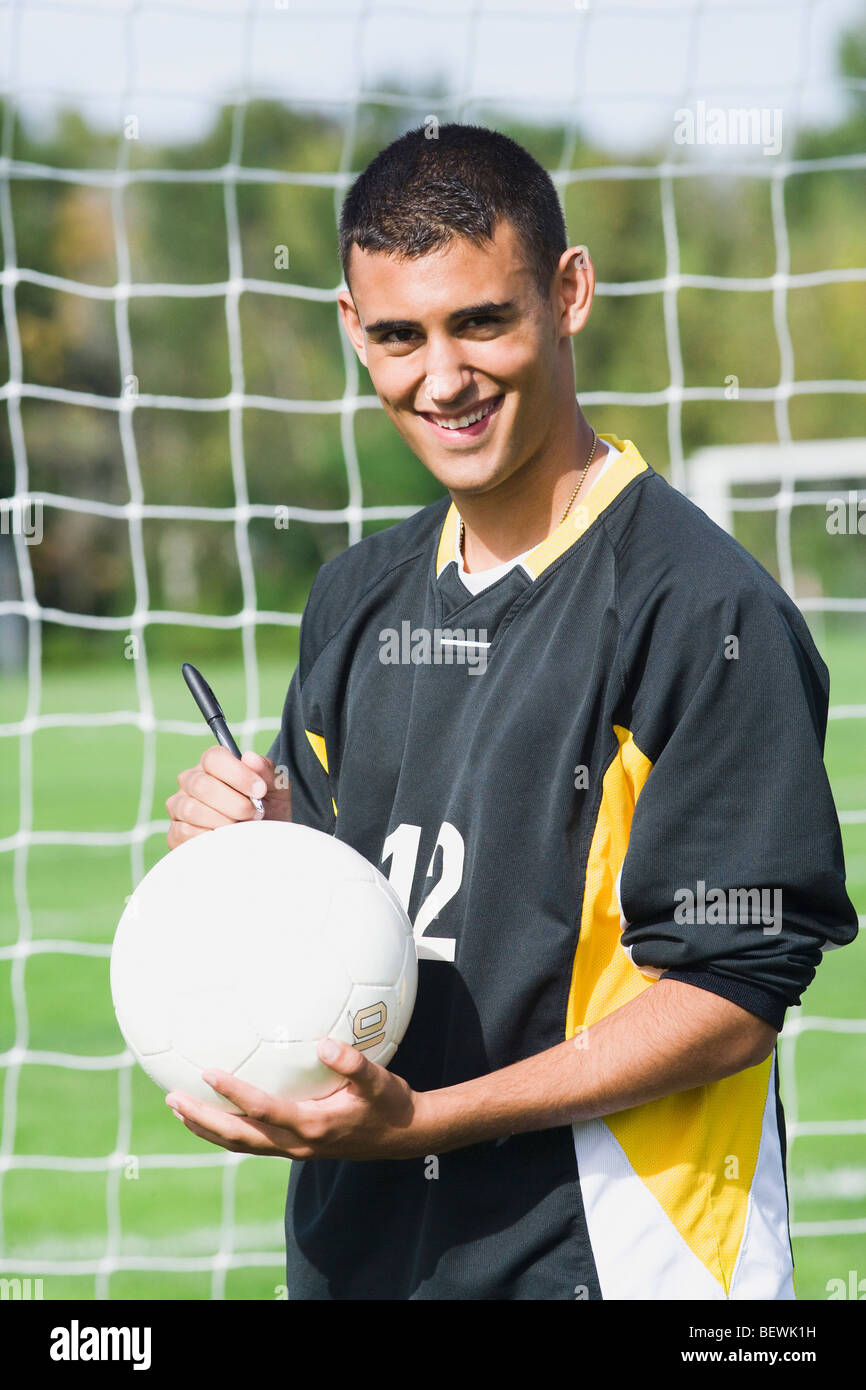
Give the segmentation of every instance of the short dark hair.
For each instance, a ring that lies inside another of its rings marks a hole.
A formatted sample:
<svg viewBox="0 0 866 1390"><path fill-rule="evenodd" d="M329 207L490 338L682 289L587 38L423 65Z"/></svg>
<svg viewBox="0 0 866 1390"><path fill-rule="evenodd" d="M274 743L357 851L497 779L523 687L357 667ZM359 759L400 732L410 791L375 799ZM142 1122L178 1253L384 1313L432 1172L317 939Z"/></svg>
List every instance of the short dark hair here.
<svg viewBox="0 0 866 1390"><path fill-rule="evenodd" d="M541 293L546 296L559 259L568 244L564 216L550 175L520 144L500 132L476 125L445 123L434 134L427 125L412 129L379 152L350 188L341 211L339 230L340 258L347 285L351 247L389 253L412 260L444 247L454 237L463 237L478 245L492 240L497 222L505 218L517 230Z"/></svg>

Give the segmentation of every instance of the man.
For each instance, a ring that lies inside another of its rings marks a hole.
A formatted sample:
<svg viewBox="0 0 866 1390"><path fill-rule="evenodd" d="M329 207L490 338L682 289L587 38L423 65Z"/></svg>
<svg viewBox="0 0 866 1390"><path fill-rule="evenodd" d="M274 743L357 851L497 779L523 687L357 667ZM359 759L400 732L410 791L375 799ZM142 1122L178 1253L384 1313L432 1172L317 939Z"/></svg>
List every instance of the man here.
<svg viewBox="0 0 866 1390"><path fill-rule="evenodd" d="M265 815L291 818L346 840L389 875L413 920L420 958L419 995L410 1028L388 1072L347 1045L321 1043L321 1055L350 1085L322 1102L283 1104L218 1072L205 1075L245 1113L232 1117L174 1094L167 1098L193 1133L233 1150L293 1157L286 1221L288 1296L299 1299L793 1298L775 1041L787 1007L798 1002L825 948L852 940L857 920L846 894L838 823L821 758L829 691L826 671L797 608L748 554L654 472L631 442L598 439L575 401L571 337L585 327L595 282L586 248L570 246L549 176L515 142L485 129L447 124L434 141L413 130L379 154L350 191L341 216L342 322L394 426L450 496L326 563L314 582L301 628L300 658L269 759L210 748L169 800L170 843L253 814L248 797L265 795ZM289 767L290 793L274 767Z"/></svg>

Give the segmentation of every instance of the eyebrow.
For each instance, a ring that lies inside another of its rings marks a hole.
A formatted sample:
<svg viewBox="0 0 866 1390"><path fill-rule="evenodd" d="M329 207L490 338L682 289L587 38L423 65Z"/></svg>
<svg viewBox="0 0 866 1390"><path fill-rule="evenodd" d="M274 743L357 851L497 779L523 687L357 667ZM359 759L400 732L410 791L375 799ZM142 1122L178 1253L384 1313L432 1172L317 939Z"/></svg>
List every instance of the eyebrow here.
<svg viewBox="0 0 866 1390"><path fill-rule="evenodd" d="M515 299L501 302L485 301L456 310L447 317L453 322L463 319L498 313L507 313L516 307ZM382 334L400 329L419 329L423 326L416 321L401 319L380 319L364 327L367 334Z"/></svg>

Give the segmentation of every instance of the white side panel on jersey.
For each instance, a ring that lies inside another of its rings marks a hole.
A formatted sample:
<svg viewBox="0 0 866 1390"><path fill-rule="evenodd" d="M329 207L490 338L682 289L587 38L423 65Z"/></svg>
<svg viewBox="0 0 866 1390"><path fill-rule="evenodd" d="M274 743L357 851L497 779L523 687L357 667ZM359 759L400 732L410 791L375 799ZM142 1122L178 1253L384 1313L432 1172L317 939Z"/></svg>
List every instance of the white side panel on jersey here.
<svg viewBox="0 0 866 1390"><path fill-rule="evenodd" d="M725 1290L685 1241L653 1194L636 1174L622 1148L601 1119L573 1125L574 1145L587 1225L603 1299L725 1301ZM744 1235L732 1282L731 1299L794 1299L785 1192L775 1108L774 1061L770 1073L761 1144L748 1206Z"/></svg>
<svg viewBox="0 0 866 1390"><path fill-rule="evenodd" d="M603 1298L629 1300L725 1299L724 1291L680 1235L650 1191L637 1176L618 1142L601 1119L573 1125L578 1172L589 1235Z"/></svg>
<svg viewBox="0 0 866 1390"><path fill-rule="evenodd" d="M758 1159L750 1193L743 1240L733 1275L731 1297L735 1299L793 1300L796 1296L793 1284L793 1269L789 1242L788 1215L781 1147L776 1115L775 1080L777 1059L774 1055L769 1078Z"/></svg>

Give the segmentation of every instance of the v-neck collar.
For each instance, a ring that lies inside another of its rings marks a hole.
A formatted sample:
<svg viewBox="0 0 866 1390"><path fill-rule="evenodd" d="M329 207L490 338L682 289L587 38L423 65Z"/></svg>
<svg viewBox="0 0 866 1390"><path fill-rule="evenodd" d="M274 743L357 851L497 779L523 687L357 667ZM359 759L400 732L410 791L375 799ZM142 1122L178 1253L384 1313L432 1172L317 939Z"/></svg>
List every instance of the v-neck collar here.
<svg viewBox="0 0 866 1390"><path fill-rule="evenodd" d="M601 434L601 438L619 452L619 456L589 491L586 501L574 507L567 517L538 545L520 563L534 581L579 538L633 479L649 468L632 441L619 439L617 435ZM436 578L454 559L459 516L456 506L452 502L447 512L441 529L436 561Z"/></svg>

